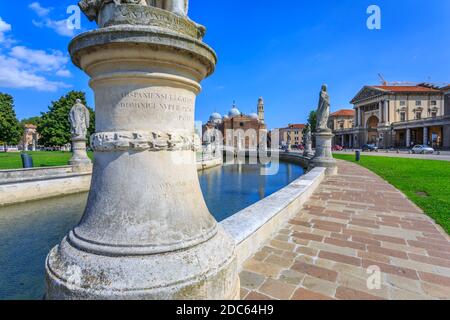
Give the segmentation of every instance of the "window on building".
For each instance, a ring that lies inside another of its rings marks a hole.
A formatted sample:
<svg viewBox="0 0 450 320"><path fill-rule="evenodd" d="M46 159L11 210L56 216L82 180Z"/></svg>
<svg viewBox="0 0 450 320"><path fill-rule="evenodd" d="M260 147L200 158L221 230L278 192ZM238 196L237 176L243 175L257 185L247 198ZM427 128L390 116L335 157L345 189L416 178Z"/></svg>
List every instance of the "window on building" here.
<svg viewBox="0 0 450 320"><path fill-rule="evenodd" d="M400 115L400 120L401 122L405 122L406 120L406 113L405 112L401 112Z"/></svg>
<svg viewBox="0 0 450 320"><path fill-rule="evenodd" d="M240 127L244 127L244 123L242 122L240 122Z"/></svg>
<svg viewBox="0 0 450 320"><path fill-rule="evenodd" d="M416 112L416 118L417 120L421 119L421 112Z"/></svg>
<svg viewBox="0 0 450 320"><path fill-rule="evenodd" d="M400 100L400 106L406 106L406 101L402 100L401 102Z"/></svg>
<svg viewBox="0 0 450 320"><path fill-rule="evenodd" d="M421 106L422 105L422 101L421 100L417 100L415 104L417 106Z"/></svg>
<svg viewBox="0 0 450 320"><path fill-rule="evenodd" d="M431 113L431 117L434 118L438 117L437 116L437 112L435 111L434 111Z"/></svg>
<svg viewBox="0 0 450 320"><path fill-rule="evenodd" d="M437 101L431 101L430 104L432 106L436 106L437 105Z"/></svg>
<svg viewBox="0 0 450 320"><path fill-rule="evenodd" d="M295 131L295 135L298 135L299 131Z"/></svg>
<svg viewBox="0 0 450 320"><path fill-rule="evenodd" d="M340 123L340 129L344 129L344 123Z"/></svg>

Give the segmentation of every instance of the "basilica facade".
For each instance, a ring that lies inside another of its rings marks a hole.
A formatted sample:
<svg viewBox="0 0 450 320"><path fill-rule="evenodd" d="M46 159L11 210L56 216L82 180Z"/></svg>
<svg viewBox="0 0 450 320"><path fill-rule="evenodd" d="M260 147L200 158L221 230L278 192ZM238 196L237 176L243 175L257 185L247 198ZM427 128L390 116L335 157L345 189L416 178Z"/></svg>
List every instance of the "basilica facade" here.
<svg viewBox="0 0 450 320"><path fill-rule="evenodd" d="M247 149L246 150L258 149L265 140L264 140L267 135L267 127L265 123L265 118L264 101L262 97L258 99L257 108L257 113L243 114L238 108L235 103L226 115L223 116L216 112L211 115L208 121L203 127L203 136L204 143L211 143L218 142L217 139L223 139L220 142L229 147L233 147L239 150Z"/></svg>

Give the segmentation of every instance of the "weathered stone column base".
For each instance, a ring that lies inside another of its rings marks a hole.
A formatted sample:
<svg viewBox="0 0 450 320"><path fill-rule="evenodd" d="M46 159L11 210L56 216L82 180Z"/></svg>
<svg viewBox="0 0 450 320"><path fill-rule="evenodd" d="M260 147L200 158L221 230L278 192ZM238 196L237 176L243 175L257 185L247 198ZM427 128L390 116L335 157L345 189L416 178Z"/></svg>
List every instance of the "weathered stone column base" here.
<svg viewBox="0 0 450 320"><path fill-rule="evenodd" d="M88 167L92 165L92 163L86 152L86 140L82 139L78 140L73 140L72 143L72 149L73 155L69 162L69 165L78 166L86 166Z"/></svg>
<svg viewBox="0 0 450 320"><path fill-rule="evenodd" d="M45 298L53 300L186 300L190 299L217 300L236 300L240 298L240 282L237 271L237 264L234 252L223 248L235 247L234 241L220 228L217 234L211 239L201 244L185 250L151 255L121 256L95 254L78 249L69 239L72 234L64 239L60 245L51 251L46 261L47 293Z"/></svg>
<svg viewBox="0 0 450 320"><path fill-rule="evenodd" d="M311 160L309 170L318 167L322 167L326 168L326 175L333 175L337 174L337 168L336 161L333 157L331 149L332 149L332 140L334 135L328 131L320 132L315 134L316 140L316 152L314 158Z"/></svg>

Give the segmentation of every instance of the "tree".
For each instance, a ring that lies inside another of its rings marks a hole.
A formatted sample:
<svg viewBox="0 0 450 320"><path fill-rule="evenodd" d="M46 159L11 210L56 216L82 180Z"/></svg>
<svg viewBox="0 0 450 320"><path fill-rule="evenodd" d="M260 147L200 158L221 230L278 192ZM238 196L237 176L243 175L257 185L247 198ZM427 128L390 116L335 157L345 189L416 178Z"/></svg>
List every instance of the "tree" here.
<svg viewBox="0 0 450 320"><path fill-rule="evenodd" d="M36 116L34 117L26 118L21 120L20 122L22 126L26 125L27 124L31 124L37 126L38 126L41 120L41 118L40 116Z"/></svg>
<svg viewBox="0 0 450 320"><path fill-rule="evenodd" d="M317 112L318 111L314 110L310 112L308 119L308 124L311 130L312 136L312 147L315 148L316 143L314 133L316 132L317 126ZM307 128L306 127L303 131L303 135L307 134L306 133Z"/></svg>
<svg viewBox="0 0 450 320"><path fill-rule="evenodd" d="M40 139L39 143L47 147L58 146L62 146L71 142L71 131L69 117L69 113L71 109L75 104L77 99L80 99L83 104L86 105L86 100L85 93L80 91L69 91L66 95L61 97L58 101L53 101L48 112L42 114L41 119L38 124L38 131L40 135ZM89 136L95 132L95 115L93 110L88 107L90 114L90 126L88 130L88 134Z"/></svg>
<svg viewBox="0 0 450 320"><path fill-rule="evenodd" d="M14 108L14 103L13 98L11 95L0 93L0 139L5 145L5 151L6 149L6 145L15 145L19 144L23 134L23 129L18 120L15 113Z"/></svg>
<svg viewBox="0 0 450 320"><path fill-rule="evenodd" d="M317 111L313 110L315 111L311 111L308 118L308 124L309 124L311 128L311 132L316 132L317 124Z"/></svg>

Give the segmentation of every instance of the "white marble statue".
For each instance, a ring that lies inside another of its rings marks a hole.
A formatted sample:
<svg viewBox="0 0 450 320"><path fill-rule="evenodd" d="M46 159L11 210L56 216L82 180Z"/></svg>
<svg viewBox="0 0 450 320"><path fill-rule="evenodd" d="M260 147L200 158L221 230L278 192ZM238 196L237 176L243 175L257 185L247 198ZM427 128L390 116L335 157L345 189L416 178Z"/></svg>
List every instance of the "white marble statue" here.
<svg viewBox="0 0 450 320"><path fill-rule="evenodd" d="M330 98L327 91L327 85L323 84L321 89L319 103L317 111L317 132L326 131L331 131L328 127L328 121L330 114Z"/></svg>
<svg viewBox="0 0 450 320"><path fill-rule="evenodd" d="M81 9L91 21L96 20L100 11L105 4L113 3L118 6L124 4L130 4L146 6L152 6L160 8L171 12L180 16L186 17L188 14L189 0L82 0L79 2L79 6Z"/></svg>
<svg viewBox="0 0 450 320"><path fill-rule="evenodd" d="M307 125L306 128L304 136L304 140L303 142L305 146L310 143L311 143L312 139L311 129L309 125Z"/></svg>
<svg viewBox="0 0 450 320"><path fill-rule="evenodd" d="M90 123L90 115L89 111L81 102L81 100L77 99L75 104L70 111L69 116L69 120L71 124L71 130L72 138L77 138L86 139L86 137Z"/></svg>

